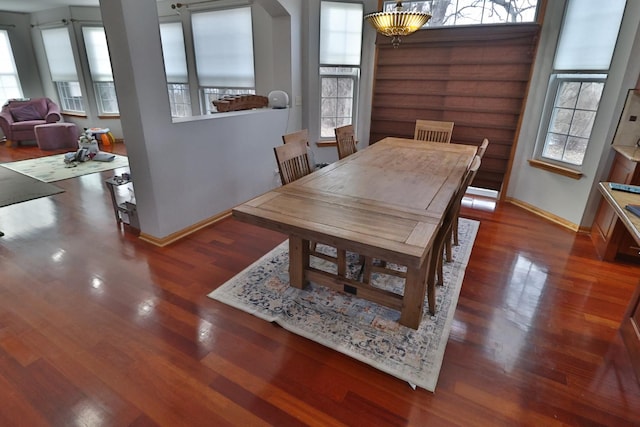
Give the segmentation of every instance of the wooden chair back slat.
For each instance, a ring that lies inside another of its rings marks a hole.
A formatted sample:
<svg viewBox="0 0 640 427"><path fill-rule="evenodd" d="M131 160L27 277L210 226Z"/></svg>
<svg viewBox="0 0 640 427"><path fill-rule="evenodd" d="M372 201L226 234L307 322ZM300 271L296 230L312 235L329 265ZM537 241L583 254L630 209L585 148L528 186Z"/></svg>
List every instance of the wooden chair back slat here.
<svg viewBox="0 0 640 427"><path fill-rule="evenodd" d="M307 145L305 141L290 142L280 146L274 147L274 151L282 184L285 185L311 173L312 171L309 159Z"/></svg>
<svg viewBox="0 0 640 427"><path fill-rule="evenodd" d="M350 155L355 153L357 150L357 144L355 136L354 129L353 125L348 125L336 128L335 127L335 132L337 148L338 152L338 158L342 159Z"/></svg>
<svg viewBox="0 0 640 427"><path fill-rule="evenodd" d="M449 122L425 120L416 120L416 123L414 135L414 139L424 141L444 143L448 143L451 141L451 137L454 125L454 122Z"/></svg>

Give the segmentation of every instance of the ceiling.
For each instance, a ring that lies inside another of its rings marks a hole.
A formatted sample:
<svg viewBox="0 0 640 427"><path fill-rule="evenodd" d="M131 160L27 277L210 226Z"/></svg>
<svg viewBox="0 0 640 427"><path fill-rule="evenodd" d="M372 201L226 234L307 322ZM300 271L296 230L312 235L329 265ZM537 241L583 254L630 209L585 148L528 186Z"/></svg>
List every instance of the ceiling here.
<svg viewBox="0 0 640 427"><path fill-rule="evenodd" d="M17 12L30 13L53 9L63 6L99 6L99 0L27 0L29 1L21 0L0 0L0 11Z"/></svg>

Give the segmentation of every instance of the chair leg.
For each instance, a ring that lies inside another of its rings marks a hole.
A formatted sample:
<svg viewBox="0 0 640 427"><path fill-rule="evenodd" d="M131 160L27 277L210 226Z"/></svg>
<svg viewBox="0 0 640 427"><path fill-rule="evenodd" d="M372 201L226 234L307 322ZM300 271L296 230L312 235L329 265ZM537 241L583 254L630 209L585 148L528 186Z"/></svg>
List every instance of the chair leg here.
<svg viewBox="0 0 640 427"><path fill-rule="evenodd" d="M453 242L454 246L458 246L459 244L458 225L458 217L457 215L454 219L453 224Z"/></svg>
<svg viewBox="0 0 640 427"><path fill-rule="evenodd" d="M427 300L430 314L435 316L436 282L436 272L438 269L438 263L442 258L441 252L438 248L434 247L429 255L429 264L427 268L427 275L426 279L427 283Z"/></svg>
<svg viewBox="0 0 640 427"><path fill-rule="evenodd" d="M446 257L447 262L451 262L452 260L452 237L453 236L449 235L445 241L444 245L445 247L444 249ZM450 234L454 234L456 234L455 233L454 229L452 229Z"/></svg>

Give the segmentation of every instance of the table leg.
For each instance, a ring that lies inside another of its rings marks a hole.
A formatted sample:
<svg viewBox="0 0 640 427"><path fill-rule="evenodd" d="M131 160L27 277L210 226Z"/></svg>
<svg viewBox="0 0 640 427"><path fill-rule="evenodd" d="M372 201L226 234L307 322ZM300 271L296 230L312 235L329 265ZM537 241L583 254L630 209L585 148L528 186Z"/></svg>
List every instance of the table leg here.
<svg viewBox="0 0 640 427"><path fill-rule="evenodd" d="M305 240L297 236L289 236L289 266L290 286L302 289L308 284L305 278L305 270L309 268L310 256L310 244L309 240Z"/></svg>
<svg viewBox="0 0 640 427"><path fill-rule="evenodd" d="M417 330L421 320L424 302L425 298L427 269L429 263L427 258L420 267L408 267L405 282L405 286L402 309L400 319L400 324Z"/></svg>
<svg viewBox="0 0 640 427"><path fill-rule="evenodd" d="M338 276L341 277L346 277L347 269L346 255L346 251L347 250L338 248L337 251L337 268Z"/></svg>

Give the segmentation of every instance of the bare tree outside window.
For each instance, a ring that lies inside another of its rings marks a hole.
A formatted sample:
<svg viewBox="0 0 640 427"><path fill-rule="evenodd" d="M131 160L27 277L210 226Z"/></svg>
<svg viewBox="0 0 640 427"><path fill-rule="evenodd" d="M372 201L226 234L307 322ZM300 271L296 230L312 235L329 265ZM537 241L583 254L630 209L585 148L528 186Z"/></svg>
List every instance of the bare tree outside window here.
<svg viewBox="0 0 640 427"><path fill-rule="evenodd" d="M406 1L402 3L405 10L425 12L431 14L432 18L427 22L426 27L454 26L506 23L535 22L538 0L424 0L422 1ZM384 10L389 11L395 7L396 1L384 1Z"/></svg>
<svg viewBox="0 0 640 427"><path fill-rule="evenodd" d="M550 121L549 128L542 154L542 158L568 163L574 165L582 165L589 139L604 86L604 78L600 81L561 81L558 90Z"/></svg>

